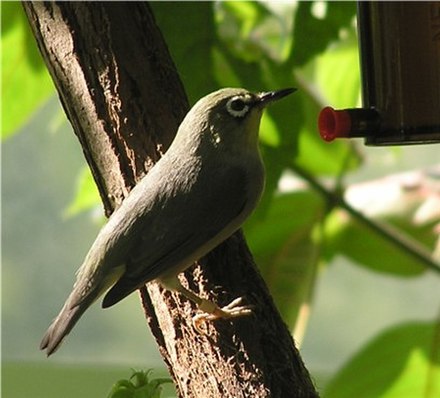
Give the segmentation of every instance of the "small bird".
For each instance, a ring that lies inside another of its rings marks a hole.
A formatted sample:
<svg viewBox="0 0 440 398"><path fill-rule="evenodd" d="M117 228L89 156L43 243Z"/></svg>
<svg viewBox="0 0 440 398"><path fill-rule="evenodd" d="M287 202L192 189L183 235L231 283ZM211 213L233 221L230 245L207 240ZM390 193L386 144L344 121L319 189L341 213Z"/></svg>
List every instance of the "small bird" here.
<svg viewBox="0 0 440 398"><path fill-rule="evenodd" d="M177 276L235 232L256 207L264 187L264 169L258 146L259 123L265 106L295 91L291 88L255 94L241 88L224 88L207 95L198 101L184 118L171 145L164 155L134 188L100 231L77 273L74 286L58 316L54 319L43 338L40 347L48 356L57 350L64 338L91 304L107 291L102 303L103 308L110 307L150 281L155 280L165 288L179 292L197 304L198 308L205 313L196 317L197 323L220 318L229 318L249 314L250 308L240 306L241 298L222 308L212 302L201 298L181 285Z"/></svg>

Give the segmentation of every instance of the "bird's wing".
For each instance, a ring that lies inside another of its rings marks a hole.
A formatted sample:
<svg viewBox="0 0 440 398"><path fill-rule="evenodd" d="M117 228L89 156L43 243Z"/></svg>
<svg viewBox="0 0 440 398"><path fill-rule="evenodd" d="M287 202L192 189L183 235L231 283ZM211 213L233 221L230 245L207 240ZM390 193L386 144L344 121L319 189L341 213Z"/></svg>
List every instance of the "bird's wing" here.
<svg viewBox="0 0 440 398"><path fill-rule="evenodd" d="M222 232L236 220L239 224L231 228L230 235L241 224L244 210L248 200L246 187L248 183L245 171L239 167L217 170L215 174L206 175L202 172L198 181L191 189L191 194L183 194L170 198L166 206L160 214L145 225L137 244L130 253L126 271L114 286L108 291L103 301L103 307L107 307L116 303L147 282L160 276L167 272L172 272L173 268L184 265L188 266L195 260L194 255L201 257L227 237ZM204 250L206 243L211 242L210 247ZM181 263L189 260L188 264Z"/></svg>

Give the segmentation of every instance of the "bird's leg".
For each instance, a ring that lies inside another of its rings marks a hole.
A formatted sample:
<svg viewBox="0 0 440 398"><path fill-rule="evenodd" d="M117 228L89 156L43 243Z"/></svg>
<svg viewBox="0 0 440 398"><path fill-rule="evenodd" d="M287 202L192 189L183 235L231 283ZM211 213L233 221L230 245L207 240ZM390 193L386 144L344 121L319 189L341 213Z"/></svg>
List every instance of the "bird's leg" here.
<svg viewBox="0 0 440 398"><path fill-rule="evenodd" d="M182 294L196 304L199 310L200 310L204 313L198 314L193 318L194 325L199 332L203 332L202 326L205 322L220 319L226 319L239 317L249 315L252 313L251 307L241 305L244 298L239 297L224 307L220 307L212 301L201 298L181 285L178 280L173 283L173 290L175 290ZM168 287L169 283L167 283Z"/></svg>
<svg viewBox="0 0 440 398"><path fill-rule="evenodd" d="M243 299L244 298L240 297L235 299L227 305L221 308L214 303L208 300L201 299L202 301L201 305L199 305L199 309L205 312L195 315L193 318L194 325L198 331L203 332L201 327L205 322L219 319L223 319L234 318L249 315L253 312L250 306L241 306Z"/></svg>

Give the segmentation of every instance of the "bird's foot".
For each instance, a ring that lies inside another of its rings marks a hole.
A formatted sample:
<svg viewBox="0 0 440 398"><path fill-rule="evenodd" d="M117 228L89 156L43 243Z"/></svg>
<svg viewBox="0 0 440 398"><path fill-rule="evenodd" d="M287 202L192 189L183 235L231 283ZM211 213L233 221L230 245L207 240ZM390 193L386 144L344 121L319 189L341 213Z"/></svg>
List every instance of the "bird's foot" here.
<svg viewBox="0 0 440 398"><path fill-rule="evenodd" d="M244 298L239 297L224 307L221 308L211 301L203 299L199 306L199 309L204 312L193 317L193 321L195 328L201 333L205 333L201 326L208 321L213 321L219 319L227 319L250 315L252 312L252 308L248 306L241 305Z"/></svg>

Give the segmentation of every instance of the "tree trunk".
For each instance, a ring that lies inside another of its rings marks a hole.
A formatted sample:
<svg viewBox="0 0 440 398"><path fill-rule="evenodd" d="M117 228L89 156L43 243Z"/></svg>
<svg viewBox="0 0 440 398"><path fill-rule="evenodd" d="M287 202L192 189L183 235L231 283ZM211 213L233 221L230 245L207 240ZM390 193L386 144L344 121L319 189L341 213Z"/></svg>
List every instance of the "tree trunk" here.
<svg viewBox="0 0 440 398"><path fill-rule="evenodd" d="M146 173L169 146L180 122L189 108L187 98L175 67L148 4L142 3L115 3L61 2L57 3L25 2L24 8L67 115L79 140L98 187L107 217L117 208L133 186ZM242 295L254 308L252 316L209 324L205 336L195 330L192 323L195 306L179 294L166 291L153 282L141 290L142 301L148 322L157 341L161 353L175 382L180 397L317 397L316 392L287 328L283 322L254 263L241 232L238 232L182 275L183 283L194 291L223 305Z"/></svg>

